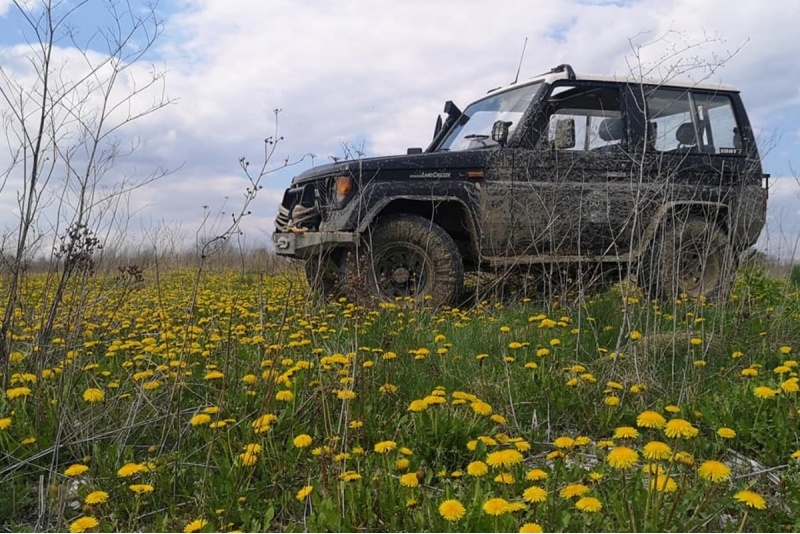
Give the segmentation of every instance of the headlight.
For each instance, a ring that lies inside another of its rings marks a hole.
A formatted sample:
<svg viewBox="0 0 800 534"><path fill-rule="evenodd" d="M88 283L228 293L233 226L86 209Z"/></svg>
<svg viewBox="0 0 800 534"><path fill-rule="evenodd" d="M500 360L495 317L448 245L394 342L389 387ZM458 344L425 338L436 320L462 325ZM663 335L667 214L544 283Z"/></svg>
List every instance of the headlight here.
<svg viewBox="0 0 800 534"><path fill-rule="evenodd" d="M354 185L352 177L348 176L338 176L335 180L335 195L337 203L341 203L347 196L352 190Z"/></svg>

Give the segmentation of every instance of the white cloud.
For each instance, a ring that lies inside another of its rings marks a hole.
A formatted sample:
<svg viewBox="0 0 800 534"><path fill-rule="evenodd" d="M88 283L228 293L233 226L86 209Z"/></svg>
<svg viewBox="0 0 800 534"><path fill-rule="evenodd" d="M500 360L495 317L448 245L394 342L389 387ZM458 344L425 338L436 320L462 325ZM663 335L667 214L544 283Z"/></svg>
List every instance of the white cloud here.
<svg viewBox="0 0 800 534"><path fill-rule="evenodd" d="M316 164L342 152L342 143L364 148L369 155L405 152L406 147L426 147L444 100L452 99L461 106L514 78L524 38L529 38L520 78L525 79L566 61L582 72L621 73L628 71L633 45L650 42L668 33L670 39L644 49L644 62L653 64L674 46L701 41L705 34L725 38L688 51L687 57L710 63L745 44L711 79L739 85L755 126L769 138L781 120L800 119L800 75L793 67L798 50L795 24L800 18L800 3L790 0L759 4L718 0L564 1L500 1L491 3L466 0L384 2L287 0L222 2L215 0L185 0L168 19L157 52L167 67L167 94L178 99L177 104L134 125L129 133L142 139L139 151L125 162L125 173L148 171L157 166L180 169L163 181L132 196L132 204L151 221L173 220L191 235L199 224L203 204L215 211L239 201L246 183L238 167L238 157L246 155L256 164L262 151L262 140L273 132L273 108L282 108L279 135L283 136L274 164L313 151ZM253 231L274 213L280 194L292 175L312 164L310 159L297 167L271 175L264 184L273 191L254 202ZM770 157L780 165L797 158L797 144L781 145Z"/></svg>

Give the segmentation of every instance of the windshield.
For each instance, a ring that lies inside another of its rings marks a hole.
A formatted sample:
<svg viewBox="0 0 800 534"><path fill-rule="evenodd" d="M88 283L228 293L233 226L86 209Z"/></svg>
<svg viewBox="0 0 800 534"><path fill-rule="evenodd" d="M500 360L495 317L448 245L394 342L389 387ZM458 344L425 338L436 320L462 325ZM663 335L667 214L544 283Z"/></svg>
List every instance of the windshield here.
<svg viewBox="0 0 800 534"><path fill-rule="evenodd" d="M491 132L494 123L499 120L510 122L509 137L511 136L524 112L526 111L542 83L535 83L489 97L478 101L470 105L464 112L438 149L441 150L458 151L489 147L497 144L491 138Z"/></svg>

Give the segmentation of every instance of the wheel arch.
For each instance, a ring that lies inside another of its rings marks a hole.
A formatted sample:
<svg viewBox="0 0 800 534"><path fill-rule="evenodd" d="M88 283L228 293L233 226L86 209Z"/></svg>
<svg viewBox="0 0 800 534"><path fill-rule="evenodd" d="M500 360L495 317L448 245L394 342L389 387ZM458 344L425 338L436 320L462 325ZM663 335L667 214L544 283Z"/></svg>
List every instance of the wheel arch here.
<svg viewBox="0 0 800 534"><path fill-rule="evenodd" d="M689 201L685 202L678 201L666 203L661 206L648 225L634 251L633 256L637 258L643 255L656 239L658 231L671 221L686 218L694 217L701 218L718 226L730 241L730 222L729 218L730 208L726 203L706 201Z"/></svg>
<svg viewBox="0 0 800 534"><path fill-rule="evenodd" d="M380 219L389 215L404 214L411 214L420 216L432 221L444 229L455 242L465 263L477 262L479 237L477 226L473 215L465 202L457 197L443 196L404 196L388 198L373 207L360 222L357 229L358 233L363 233L376 224Z"/></svg>

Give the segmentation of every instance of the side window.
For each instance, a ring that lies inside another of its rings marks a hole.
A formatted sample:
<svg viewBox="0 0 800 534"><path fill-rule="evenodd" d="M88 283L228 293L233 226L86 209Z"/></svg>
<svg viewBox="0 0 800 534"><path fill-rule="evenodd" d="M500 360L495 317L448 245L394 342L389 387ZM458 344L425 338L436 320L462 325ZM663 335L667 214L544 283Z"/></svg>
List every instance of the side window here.
<svg viewBox="0 0 800 534"><path fill-rule="evenodd" d="M625 137L625 126L621 113L619 91L613 88L586 86L562 86L554 87L548 102L547 140L549 145L561 150L582 151L615 151L623 144Z"/></svg>
<svg viewBox="0 0 800 534"><path fill-rule="evenodd" d="M658 152L686 154L691 153L718 154L728 155L741 153L741 140L730 98L724 95L696 92L684 89L655 89L647 95L647 131L648 143Z"/></svg>

